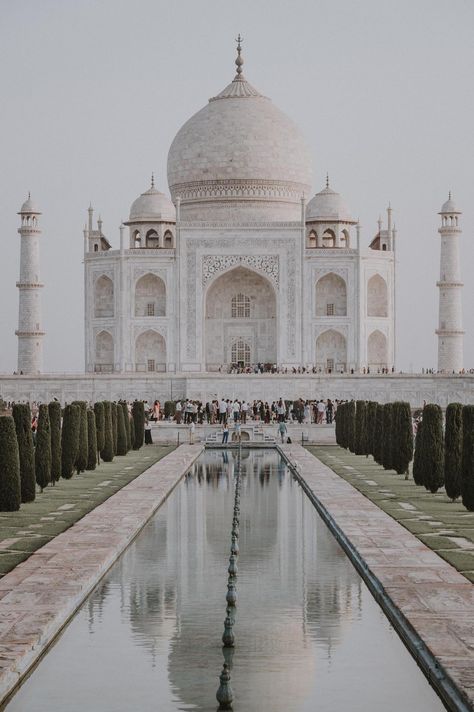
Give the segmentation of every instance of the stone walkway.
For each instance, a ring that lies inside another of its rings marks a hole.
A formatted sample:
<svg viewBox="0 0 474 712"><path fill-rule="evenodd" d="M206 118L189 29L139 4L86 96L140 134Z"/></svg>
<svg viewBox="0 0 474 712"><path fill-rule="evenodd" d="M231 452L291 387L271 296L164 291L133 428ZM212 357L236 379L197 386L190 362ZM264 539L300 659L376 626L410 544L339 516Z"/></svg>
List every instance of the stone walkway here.
<svg viewBox="0 0 474 712"><path fill-rule="evenodd" d="M60 533L64 531L116 492L173 449L174 445L168 446L145 446L137 451L131 450L126 456L116 456L111 463L102 462L94 471L88 471L74 476L69 480L61 479L54 486L48 486L42 493L38 492L34 502L22 504L21 509L15 512L0 512L0 577L12 569Z"/></svg>
<svg viewBox="0 0 474 712"><path fill-rule="evenodd" d="M451 681L460 692L463 705L451 709L474 709L474 585L396 521L300 445L285 445L281 447L290 461L295 463L299 472L311 490L364 561L369 574L374 576L381 585L381 590L401 613L407 628L416 631L428 650L439 661L440 669L433 674L435 687L449 686ZM423 664L423 651L420 647L418 659Z"/></svg>
<svg viewBox="0 0 474 712"><path fill-rule="evenodd" d="M183 445L159 461L67 530L57 536L0 580L0 703L15 687L74 613L101 578L166 498L203 449L201 445Z"/></svg>

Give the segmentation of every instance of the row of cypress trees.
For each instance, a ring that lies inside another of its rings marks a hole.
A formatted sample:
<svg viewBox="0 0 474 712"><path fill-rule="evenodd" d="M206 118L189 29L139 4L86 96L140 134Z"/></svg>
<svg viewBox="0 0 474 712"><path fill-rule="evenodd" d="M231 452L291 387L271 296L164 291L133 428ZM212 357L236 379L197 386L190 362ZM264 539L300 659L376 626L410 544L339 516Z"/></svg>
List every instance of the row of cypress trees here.
<svg viewBox="0 0 474 712"><path fill-rule="evenodd" d="M51 483L57 482L60 478L69 479L74 475L89 470L94 470L101 459L105 462L111 462L115 455L126 455L131 448L137 450L143 445L145 417L143 402L135 401L132 407L132 418L129 417L128 406L124 400L114 404L108 401L97 402L91 410L85 401L76 401L66 406L62 412L59 401L39 405L37 430L34 444L31 423L31 413L29 404L14 404L11 416L0 417L0 511L17 511L21 504L35 500L37 484L41 491Z"/></svg>

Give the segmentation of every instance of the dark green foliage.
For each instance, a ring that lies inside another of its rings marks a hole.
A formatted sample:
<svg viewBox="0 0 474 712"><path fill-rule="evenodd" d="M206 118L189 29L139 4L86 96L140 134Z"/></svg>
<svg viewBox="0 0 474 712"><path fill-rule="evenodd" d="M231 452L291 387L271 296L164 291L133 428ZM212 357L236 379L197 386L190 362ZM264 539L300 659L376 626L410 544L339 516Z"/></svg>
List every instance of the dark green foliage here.
<svg viewBox="0 0 474 712"><path fill-rule="evenodd" d="M87 413L88 441L88 456L86 470L90 471L96 469L97 459L97 436L95 414L94 410L88 408Z"/></svg>
<svg viewBox="0 0 474 712"><path fill-rule="evenodd" d="M119 403L117 406L117 455L122 456L127 454L127 438L124 417L124 412L122 407Z"/></svg>
<svg viewBox="0 0 474 712"><path fill-rule="evenodd" d="M52 401L48 406L50 424L51 442L51 480L53 483L59 480L61 475L61 407L59 401Z"/></svg>
<svg viewBox="0 0 474 712"><path fill-rule="evenodd" d="M105 425L104 406L103 402L96 402L94 405L94 409L96 424L96 431L97 449L100 453L104 449L105 443Z"/></svg>
<svg viewBox="0 0 474 712"><path fill-rule="evenodd" d="M28 404L15 404L12 409L12 413L15 424L18 446L20 462L21 498L22 503L34 501L36 494L36 486L34 456L34 448L32 432L32 421L30 407Z"/></svg>
<svg viewBox="0 0 474 712"><path fill-rule="evenodd" d="M423 423L421 419L418 423L415 441L415 447L413 465L413 477L415 484L421 486L424 484L423 459L424 458L423 451Z"/></svg>
<svg viewBox="0 0 474 712"><path fill-rule="evenodd" d="M383 459L382 464L385 470L393 469L392 456L393 458L393 429L394 425L393 410L393 403L387 403L383 405Z"/></svg>
<svg viewBox="0 0 474 712"><path fill-rule="evenodd" d="M367 454L374 455L375 445L375 437L377 417L377 403L373 401L369 401L367 405L367 412L366 425L367 439L366 443L367 449Z"/></svg>
<svg viewBox="0 0 474 712"><path fill-rule="evenodd" d="M132 445L133 450L134 449L135 437L135 422L133 416L129 419L130 429L130 437Z"/></svg>
<svg viewBox="0 0 474 712"><path fill-rule="evenodd" d="M118 405L122 408L124 424L126 439L126 451L128 452L131 448L130 420L129 416L128 407L126 401L120 401Z"/></svg>
<svg viewBox="0 0 474 712"><path fill-rule="evenodd" d="M118 427L117 406L116 402L111 402L112 425L113 447L114 456L117 454Z"/></svg>
<svg viewBox="0 0 474 712"><path fill-rule="evenodd" d="M384 406L377 402L376 415L376 420L374 438L374 459L379 465L383 465L384 452L383 454L384 446Z"/></svg>
<svg viewBox="0 0 474 712"><path fill-rule="evenodd" d="M335 436L336 442L339 446L343 447L342 425L343 413L343 404L340 404L337 409L335 415Z"/></svg>
<svg viewBox="0 0 474 712"><path fill-rule="evenodd" d="M51 442L51 434L48 405L42 403L39 407L38 425L36 437L35 458L35 465L36 481L42 492L45 487L51 482L51 463L52 459Z"/></svg>
<svg viewBox="0 0 474 712"><path fill-rule="evenodd" d="M423 483L426 489L433 493L443 486L444 480L444 449L443 426L442 412L440 406L433 404L427 404L423 410Z"/></svg>
<svg viewBox="0 0 474 712"><path fill-rule="evenodd" d="M79 421L79 438L78 449L75 464L76 470L78 474L86 469L88 460L88 437L87 414L87 403L84 401L74 401L72 405L77 406L80 412Z"/></svg>
<svg viewBox="0 0 474 712"><path fill-rule="evenodd" d="M355 428L355 432L354 451L356 455L365 455L367 447L367 406L366 402L362 400L358 400L356 403Z"/></svg>
<svg viewBox="0 0 474 712"><path fill-rule="evenodd" d="M409 465L413 457L413 427L410 403L406 402L396 402L394 405L394 432L392 454L392 465L398 474L403 474L408 475L409 469Z"/></svg>
<svg viewBox="0 0 474 712"><path fill-rule="evenodd" d="M175 414L176 407L176 403L173 401L165 401L164 406L164 417L167 419L173 418Z"/></svg>
<svg viewBox="0 0 474 712"><path fill-rule="evenodd" d="M75 464L79 447L80 417L80 408L76 405L69 404L64 408L61 438L62 457L61 458L61 474L64 479L69 479L73 476Z"/></svg>
<svg viewBox="0 0 474 712"><path fill-rule="evenodd" d="M445 488L448 497L454 500L460 496L461 492L462 468L462 454L463 450L462 445L463 423L463 406L459 403L452 403L447 406L446 412L445 433L445 455L444 468Z"/></svg>
<svg viewBox="0 0 474 712"><path fill-rule="evenodd" d="M140 449L143 444L144 440L144 430L145 420L144 403L141 401L134 401L132 408L132 415L134 422L134 431L135 435L134 440L133 449L136 450Z"/></svg>
<svg viewBox="0 0 474 712"><path fill-rule="evenodd" d="M0 419L0 511L16 511L20 509L21 495L20 462L16 428L14 420L8 416L2 416Z"/></svg>
<svg viewBox="0 0 474 712"><path fill-rule="evenodd" d="M355 401L349 401L346 408L344 420L345 436L346 441L347 445L346 446L351 452L355 453L356 423L355 425L356 410L356 406Z"/></svg>
<svg viewBox="0 0 474 712"><path fill-rule="evenodd" d="M105 462L109 462L113 461L114 454L113 443L112 405L109 401L103 401L104 413L104 446L100 453L102 458Z"/></svg>
<svg viewBox="0 0 474 712"><path fill-rule="evenodd" d="M463 407L462 414L463 429L462 442L462 477L461 484L462 504L470 511L474 511L474 405L468 405Z"/></svg>

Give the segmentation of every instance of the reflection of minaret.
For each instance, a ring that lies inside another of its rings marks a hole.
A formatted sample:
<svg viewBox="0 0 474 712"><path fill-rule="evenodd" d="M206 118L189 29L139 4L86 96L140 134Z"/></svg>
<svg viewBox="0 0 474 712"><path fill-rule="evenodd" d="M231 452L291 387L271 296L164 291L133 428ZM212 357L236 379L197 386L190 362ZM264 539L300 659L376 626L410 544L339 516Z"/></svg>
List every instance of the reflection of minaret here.
<svg viewBox="0 0 474 712"><path fill-rule="evenodd" d="M41 290L44 285L40 283L39 272L39 237L41 233L38 222L41 213L28 194L28 198L23 204L18 214L21 216L21 225L18 231L21 237L20 276L17 286L19 290L19 317L18 328L15 333L18 337L18 372L25 374L35 374L41 372L43 364L42 340L44 335L41 325Z"/></svg>
<svg viewBox="0 0 474 712"><path fill-rule="evenodd" d="M458 218L461 214L451 197L449 192L449 198L443 205L440 212L441 218L441 226L438 231L441 236L440 278L437 284L439 288L439 326L436 332L438 336L438 371L445 372L460 372L463 367L463 337L464 333L462 322L462 286L459 258L458 237L461 233L461 229L458 224Z"/></svg>

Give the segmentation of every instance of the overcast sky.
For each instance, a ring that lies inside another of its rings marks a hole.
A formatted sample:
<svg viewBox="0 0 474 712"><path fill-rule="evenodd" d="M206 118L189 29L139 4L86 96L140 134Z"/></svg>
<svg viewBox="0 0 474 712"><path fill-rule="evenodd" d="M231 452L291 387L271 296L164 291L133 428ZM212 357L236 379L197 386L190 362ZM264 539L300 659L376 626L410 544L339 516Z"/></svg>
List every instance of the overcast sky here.
<svg viewBox="0 0 474 712"><path fill-rule="evenodd" d="M439 252L439 210L450 189L463 213L461 249L464 286L465 366L474 366L474 330L471 317L474 293L474 248L472 236L474 221L474 2L470 0L258 0L173 0L0 0L0 226L2 243L0 293L0 373L16 369L19 249L18 211L29 190L43 211L41 247L45 341L45 371L83 371L83 229L89 200L102 216L106 235L116 248L120 221L127 218L131 202L148 187L152 170L158 188L168 193L166 175L167 151L180 126L233 78L236 35L243 33L244 76L300 125L313 155L314 193L322 188L328 170L333 188L341 192L362 225L362 244L368 244L377 230L377 218L391 200L398 232L397 291L397 365L404 370L436 367Z"/></svg>

